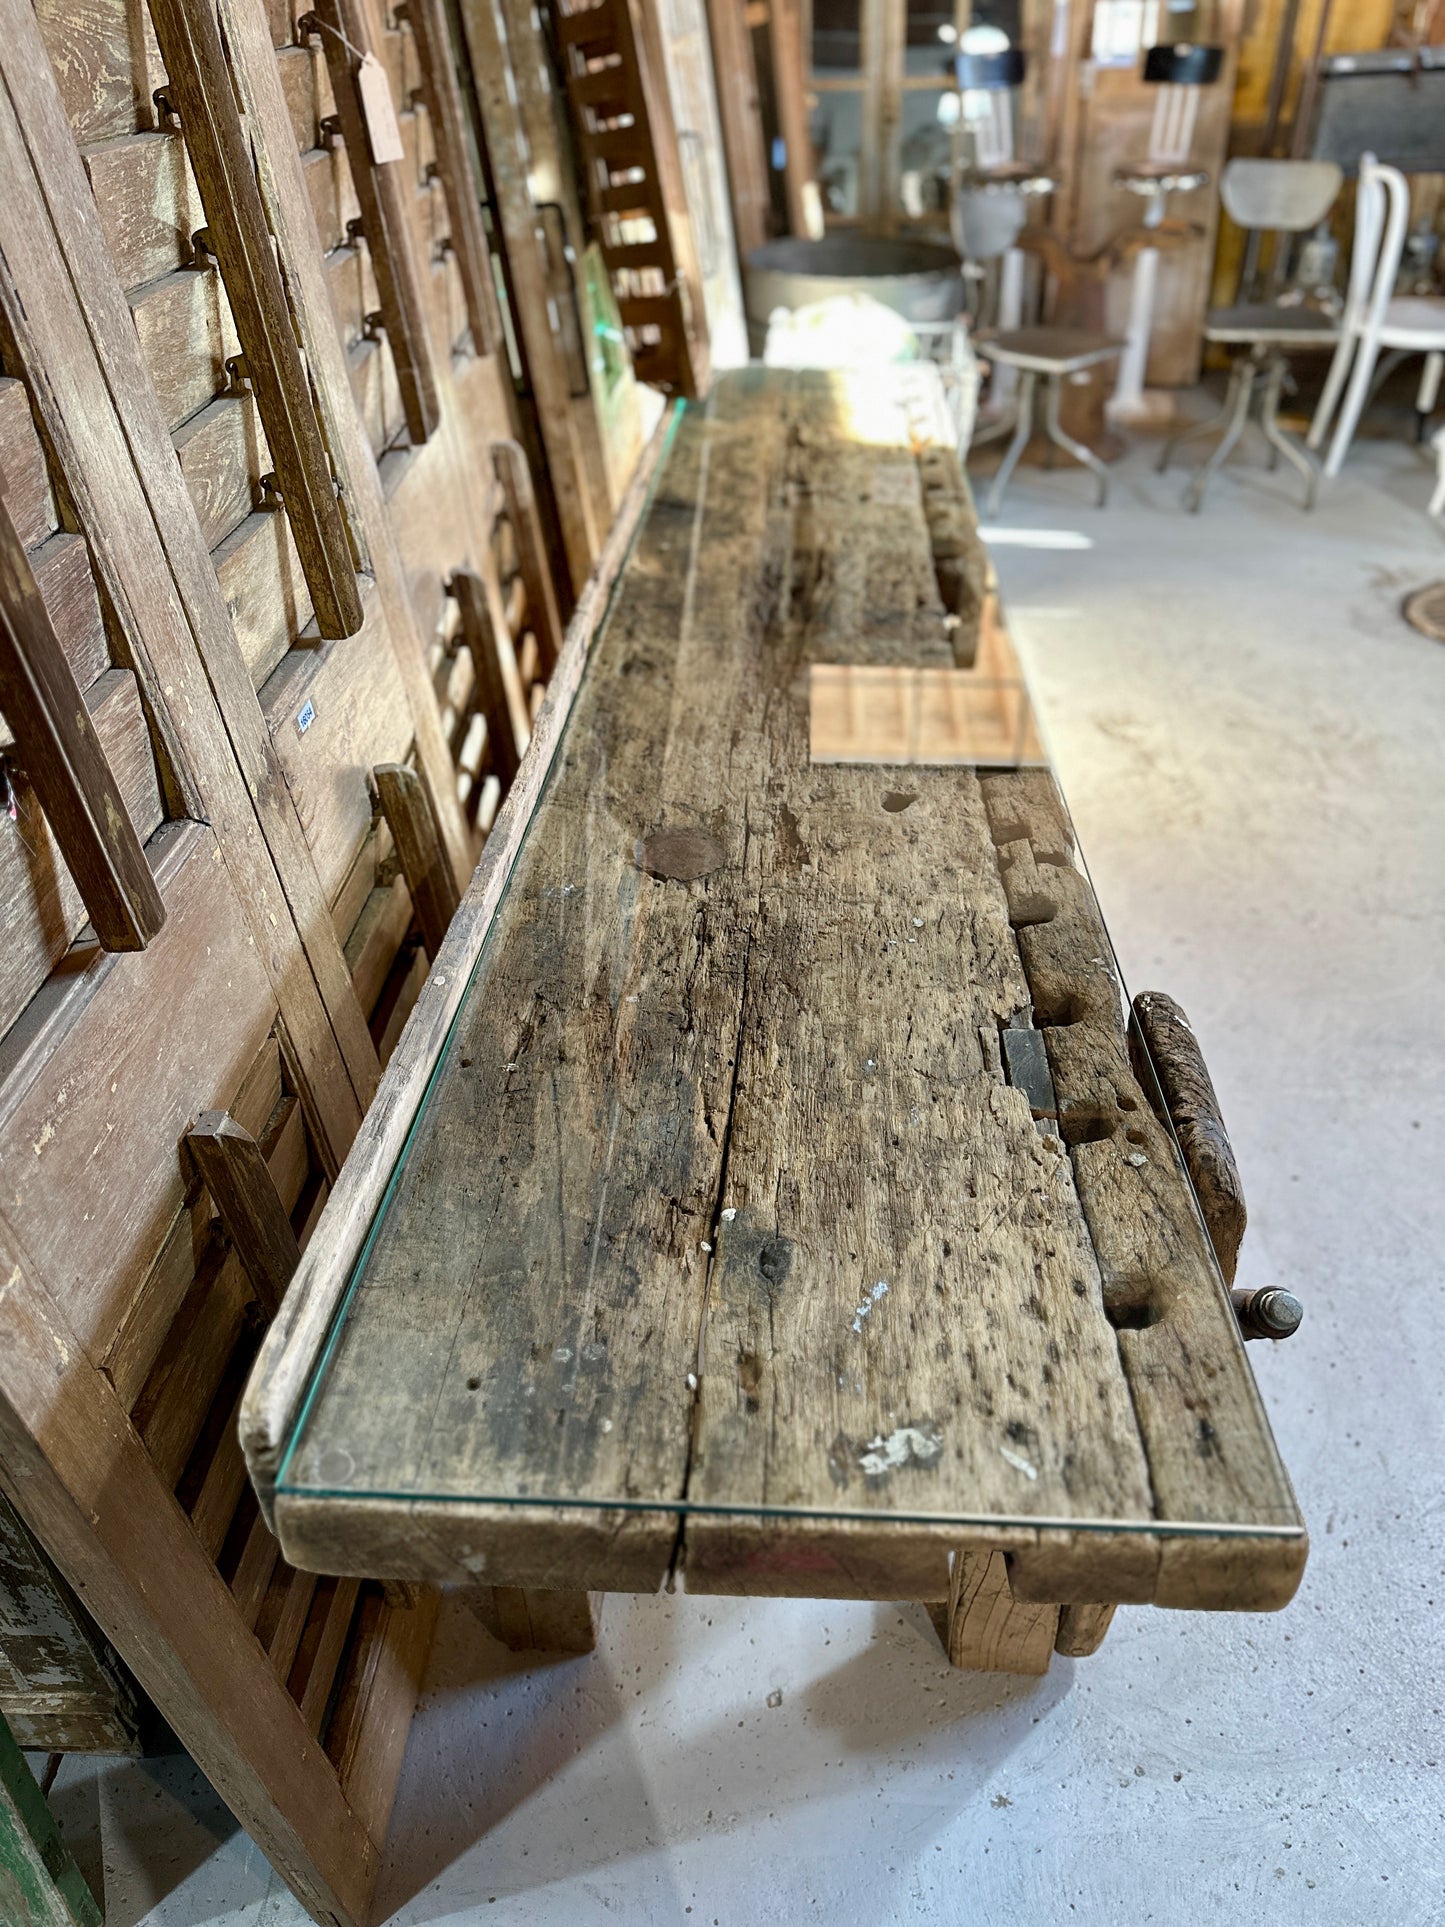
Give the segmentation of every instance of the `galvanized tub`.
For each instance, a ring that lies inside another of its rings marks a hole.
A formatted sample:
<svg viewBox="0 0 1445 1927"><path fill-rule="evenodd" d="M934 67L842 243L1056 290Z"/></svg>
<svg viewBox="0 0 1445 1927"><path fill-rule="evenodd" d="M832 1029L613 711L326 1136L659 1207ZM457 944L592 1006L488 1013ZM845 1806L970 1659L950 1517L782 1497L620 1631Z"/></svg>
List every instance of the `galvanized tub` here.
<svg viewBox="0 0 1445 1927"><path fill-rule="evenodd" d="M747 256L744 280L751 353L761 354L770 314L779 307L793 309L838 296L865 293L913 322L950 321L962 309L964 290L960 264L951 247L922 240L831 234L819 240L788 238L767 243Z"/></svg>

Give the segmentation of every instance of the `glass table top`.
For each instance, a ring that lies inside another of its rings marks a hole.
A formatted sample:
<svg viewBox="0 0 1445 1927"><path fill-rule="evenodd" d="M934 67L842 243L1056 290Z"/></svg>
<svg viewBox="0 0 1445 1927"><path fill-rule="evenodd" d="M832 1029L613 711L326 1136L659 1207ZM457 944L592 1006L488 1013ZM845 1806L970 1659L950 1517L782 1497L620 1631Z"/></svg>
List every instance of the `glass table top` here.
<svg viewBox="0 0 1445 1927"><path fill-rule="evenodd" d="M747 370L682 416L511 874L291 1430L277 1500L584 1513L1008 1527L1181 1536L1299 1534L1299 1522L1138 1023L1133 1017L986 568L971 606L941 551L979 538L953 452L923 439L905 381Z"/></svg>

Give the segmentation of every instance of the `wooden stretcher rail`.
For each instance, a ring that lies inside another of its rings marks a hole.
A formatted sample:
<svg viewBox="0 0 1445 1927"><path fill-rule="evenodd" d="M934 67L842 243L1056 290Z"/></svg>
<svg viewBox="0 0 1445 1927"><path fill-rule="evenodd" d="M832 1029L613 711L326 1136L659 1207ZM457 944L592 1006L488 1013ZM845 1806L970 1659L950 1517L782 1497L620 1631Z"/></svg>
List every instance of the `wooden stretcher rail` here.
<svg viewBox="0 0 1445 1927"><path fill-rule="evenodd" d="M675 408L663 417L637 468L606 545L578 601L520 768L504 800L473 877L331 1194L323 1218L258 1357L241 1410L241 1433L247 1464L268 1524L274 1520L275 1476L323 1343L345 1293L350 1274L455 1016L505 886L579 687L585 663L644 512L651 486L677 422Z"/></svg>

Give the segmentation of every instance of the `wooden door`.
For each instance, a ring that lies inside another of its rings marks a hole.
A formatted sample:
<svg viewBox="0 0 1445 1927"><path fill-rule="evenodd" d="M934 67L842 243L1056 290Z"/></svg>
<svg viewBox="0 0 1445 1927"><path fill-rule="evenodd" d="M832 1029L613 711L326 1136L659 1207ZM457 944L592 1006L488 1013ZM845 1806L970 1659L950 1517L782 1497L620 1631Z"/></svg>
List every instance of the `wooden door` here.
<svg viewBox="0 0 1445 1927"><path fill-rule="evenodd" d="M124 0L0 0L0 470L6 511L154 882L164 916L143 949L105 951L32 782L34 742L0 738L13 812L0 819L6 961L0 969L0 1247L0 1452L4 1489L223 1796L319 1920L364 1919L436 1601L388 1604L379 1588L296 1575L282 1560L246 1483L236 1430L237 1397L274 1306L186 1142L202 1113L224 1112L259 1149L255 1167L297 1245L307 1243L429 961L371 773L385 763L413 771L454 887L468 875L556 648L557 612L541 562L532 480L518 460L498 323L453 220L469 209L438 162L438 93L419 61L420 34L349 4L339 17L350 51L371 44L391 80L403 153L388 178L338 92L355 77L284 5Z"/></svg>

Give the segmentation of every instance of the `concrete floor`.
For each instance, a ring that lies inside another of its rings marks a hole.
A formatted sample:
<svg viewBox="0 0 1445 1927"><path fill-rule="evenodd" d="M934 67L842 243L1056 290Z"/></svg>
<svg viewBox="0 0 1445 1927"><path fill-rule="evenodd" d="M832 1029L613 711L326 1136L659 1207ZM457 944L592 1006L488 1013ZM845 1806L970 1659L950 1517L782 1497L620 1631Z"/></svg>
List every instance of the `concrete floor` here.
<svg viewBox="0 0 1445 1927"><path fill-rule="evenodd" d="M1281 1616L1209 1617L1122 1608L1102 1653L1033 1682L951 1674L921 1608L666 1599L611 1600L597 1655L539 1668L502 1652L453 1601L408 1750L381 1898L396 1923L868 1923L1339 1923L1423 1927L1445 1921L1442 1635L1443 1295L1433 1259L1445 1242L1445 758L1445 651L1400 623L1401 593L1445 574L1445 536L1423 517L1430 480L1423 455L1402 440L1361 444L1313 519L1295 506L1295 479L1237 459L1197 519L1180 511L1181 478L1155 479L1145 445L1116 469L1114 503L1100 514L1076 473L1023 471L999 519L1011 529L1082 532L1090 551L996 546L1006 598L1128 981L1179 996L1203 1036L1252 1207L1240 1282L1287 1284L1308 1306L1298 1337L1251 1353L1315 1542L1301 1596ZM187 1762L65 1763L55 1796L69 1835L93 1866L103 1842L110 1927L299 1927L303 1913Z"/></svg>

